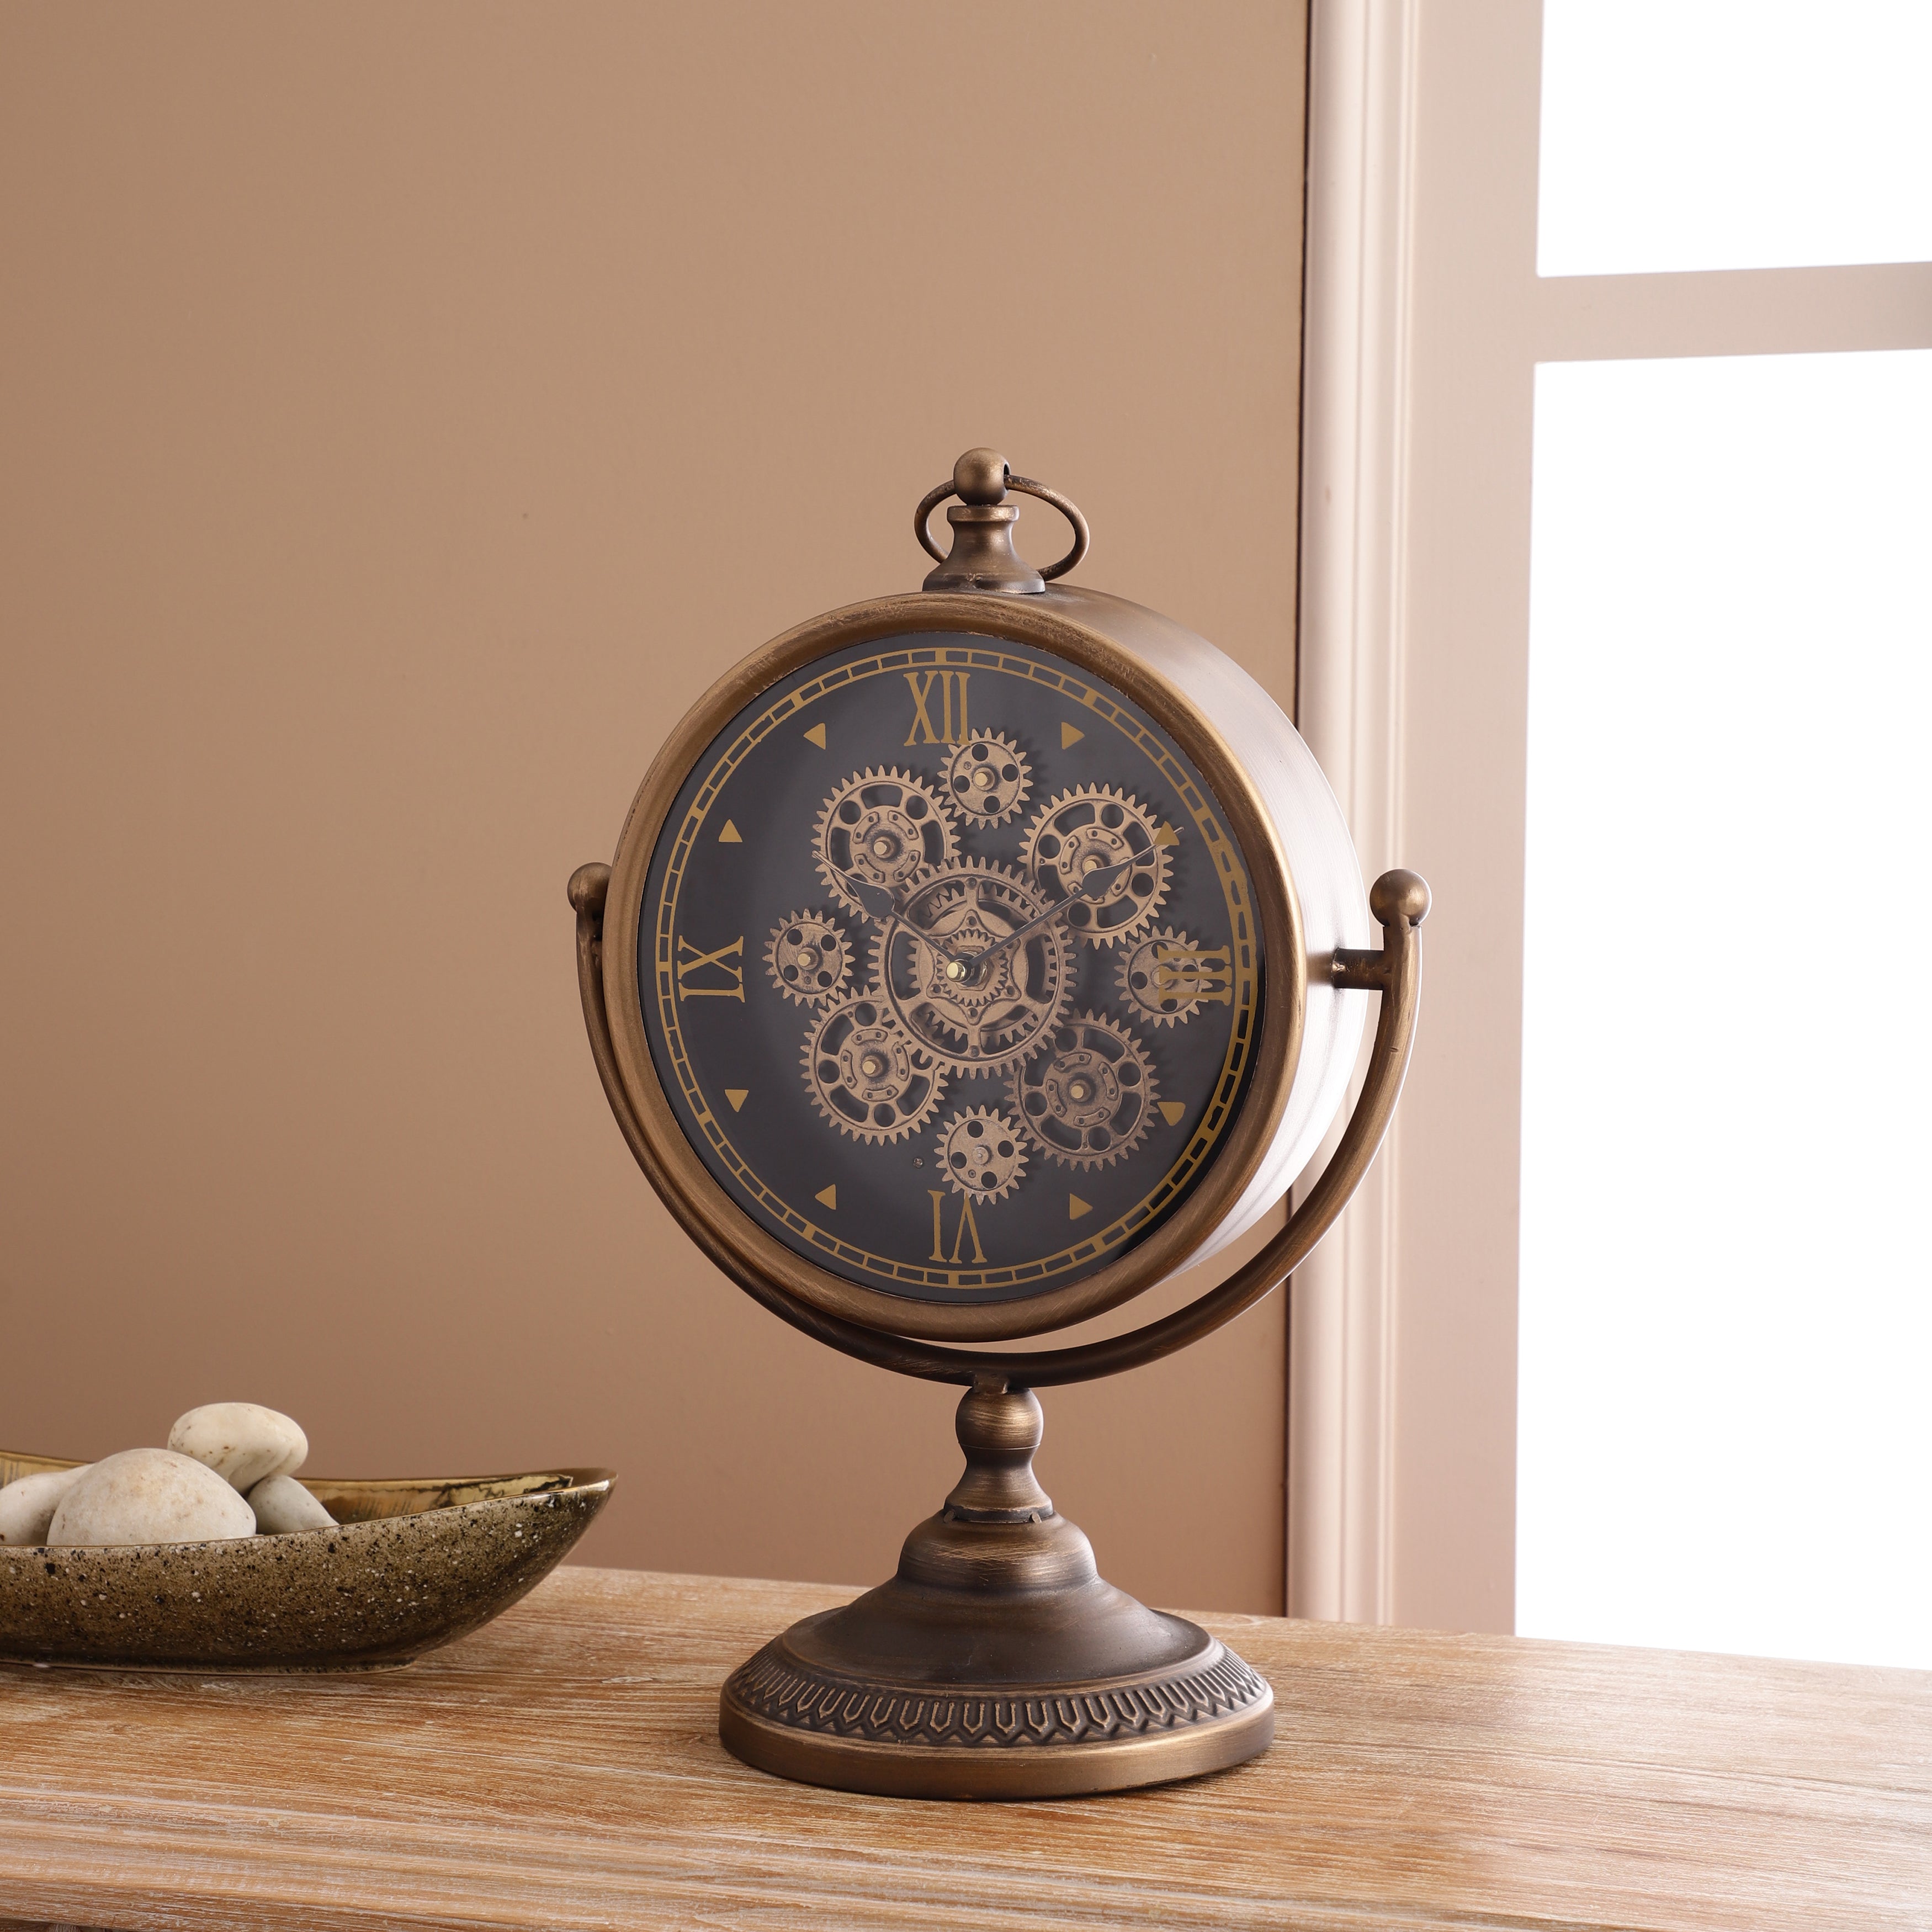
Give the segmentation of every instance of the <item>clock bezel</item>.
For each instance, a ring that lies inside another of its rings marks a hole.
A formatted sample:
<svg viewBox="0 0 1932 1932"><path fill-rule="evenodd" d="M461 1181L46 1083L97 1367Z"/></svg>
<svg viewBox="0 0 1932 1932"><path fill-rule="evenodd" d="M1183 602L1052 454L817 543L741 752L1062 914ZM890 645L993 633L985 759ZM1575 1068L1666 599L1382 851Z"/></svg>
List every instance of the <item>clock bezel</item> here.
<svg viewBox="0 0 1932 1932"><path fill-rule="evenodd" d="M1302 911L1292 874L1262 794L1215 727L1178 686L1112 636L1060 608L1061 594L1052 591L1023 597L923 591L866 601L812 618L754 652L718 680L675 727L647 771L628 814L614 860L603 928L602 970L616 1068L662 1174L658 1192L694 1239L817 1310L888 1333L936 1340L1001 1341L1046 1332L1110 1310L1171 1276L1202 1248L1243 1196L1276 1137L1299 1064L1306 1024L1308 953ZM943 632L1029 645L1109 686L1145 712L1184 752L1207 783L1246 866L1264 957L1262 1023L1239 1111L1186 1198L1156 1229L1108 1265L1076 1281L1030 1296L985 1304L930 1303L853 1282L808 1262L754 1220L724 1188L686 1136L660 1081L646 1035L638 976L639 925L652 859L670 811L689 774L727 724L755 699L832 652L902 634ZM1159 619L1170 640L1189 634ZM1137 619L1154 615L1122 604Z"/></svg>

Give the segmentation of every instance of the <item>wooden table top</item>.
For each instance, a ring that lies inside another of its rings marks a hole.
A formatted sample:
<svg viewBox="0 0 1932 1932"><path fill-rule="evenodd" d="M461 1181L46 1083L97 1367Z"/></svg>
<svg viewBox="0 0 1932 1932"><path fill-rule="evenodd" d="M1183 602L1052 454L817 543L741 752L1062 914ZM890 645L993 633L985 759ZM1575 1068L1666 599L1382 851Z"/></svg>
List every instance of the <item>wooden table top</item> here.
<svg viewBox="0 0 1932 1932"><path fill-rule="evenodd" d="M1277 1742L1261 1760L1195 1783L1123 1796L1010 1806L891 1802L788 1785L743 1768L716 1742L716 1694L727 1671L790 1619L850 1594L821 1587L565 1568L490 1628L400 1672L256 1680L0 1669L0 1915L124 1929L278 1928L730 1927L1367 1928L1873 1928L1932 1925L1932 1675L1226 1616L1202 1618L1270 1677L1280 1702Z"/></svg>

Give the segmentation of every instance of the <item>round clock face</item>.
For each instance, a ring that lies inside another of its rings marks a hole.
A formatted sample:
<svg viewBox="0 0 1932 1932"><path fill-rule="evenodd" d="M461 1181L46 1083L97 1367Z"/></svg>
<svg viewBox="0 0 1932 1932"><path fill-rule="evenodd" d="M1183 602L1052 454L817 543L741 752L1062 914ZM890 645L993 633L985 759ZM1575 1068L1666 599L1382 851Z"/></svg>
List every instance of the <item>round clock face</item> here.
<svg viewBox="0 0 1932 1932"><path fill-rule="evenodd" d="M686 1136L733 1202L801 1258L851 1282L926 1302L1007 1302L1066 1286L1118 1261L1169 1216L1211 1168L1242 1105L1260 1026L1264 968L1250 879L1211 794L1180 747L1117 691L1028 644L930 632L868 644L825 657L748 704L700 755L674 802L652 856L638 924L638 994L658 1080Z"/></svg>

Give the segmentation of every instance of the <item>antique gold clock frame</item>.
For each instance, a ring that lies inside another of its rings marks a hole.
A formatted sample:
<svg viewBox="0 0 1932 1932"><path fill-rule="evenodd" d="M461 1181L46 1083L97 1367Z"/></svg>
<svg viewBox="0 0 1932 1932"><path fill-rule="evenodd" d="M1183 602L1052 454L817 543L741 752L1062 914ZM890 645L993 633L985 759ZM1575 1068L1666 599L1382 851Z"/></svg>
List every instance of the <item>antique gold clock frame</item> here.
<svg viewBox="0 0 1932 1932"><path fill-rule="evenodd" d="M572 877L580 997L595 1062L614 1113L638 1164L682 1227L712 1262L758 1302L813 1339L894 1373L966 1386L956 1422L967 1468L938 1514L911 1532L895 1578L846 1607L806 1619L769 1644L730 1678L721 1696L720 1736L740 1759L777 1774L842 1788L908 1796L1017 1798L1128 1788L1226 1767L1264 1749L1274 1732L1272 1688L1231 1651L1190 1622L1149 1610L1100 1579L1087 1538L1054 1509L1030 1468L1042 1424L1035 1389L1109 1376L1164 1357L1214 1331L1282 1285L1334 1224L1379 1148L1400 1090L1414 1033L1426 884L1412 872L1386 873L1369 895L1382 945L1311 956L1300 902L1262 788L1186 694L1194 652L1205 676L1220 654L1154 613L1090 591L1047 590L1087 549L1085 520L1066 500L975 450L918 507L916 532L938 564L920 592L854 605L798 626L728 674L672 734L641 785L611 866L585 865ZM639 916L652 850L693 763L742 707L836 649L928 632L1030 643L1118 690L1167 731L1198 768L1247 864L1270 980L1246 1104L1193 1192L1155 1232L1093 1274L1018 1302L937 1304L890 1294L814 1266L759 1228L724 1192L684 1137L656 1074L638 1001ZM1375 1039L1360 1094L1330 1160L1266 1246L1217 1286L1166 1318L1104 1340L1027 1353L956 1346L1048 1331L1114 1308L1196 1256L1250 1185L1276 1137L1302 1049L1308 987L1317 980L1379 996ZM1054 503L1075 526L1073 549L1048 572L1032 572L1012 550L1015 489ZM942 558L926 530L930 511L952 494L952 555Z"/></svg>

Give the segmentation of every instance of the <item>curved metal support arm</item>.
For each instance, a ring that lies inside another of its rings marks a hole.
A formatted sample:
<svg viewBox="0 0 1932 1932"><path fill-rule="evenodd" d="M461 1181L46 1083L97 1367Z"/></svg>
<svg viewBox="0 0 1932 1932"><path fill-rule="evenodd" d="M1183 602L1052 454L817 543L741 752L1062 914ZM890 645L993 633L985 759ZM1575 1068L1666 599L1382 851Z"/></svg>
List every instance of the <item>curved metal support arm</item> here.
<svg viewBox="0 0 1932 1932"><path fill-rule="evenodd" d="M1382 952L1337 953L1330 968L1335 984L1376 991L1382 995L1376 1034L1364 1090L1333 1157L1280 1234L1227 1280L1166 1318L1115 1337L1070 1348L1024 1353L972 1351L927 1343L862 1327L816 1310L740 1266L682 1205L654 1157L622 1086L610 1037L600 950L609 867L595 864L579 868L568 888L577 920L579 986L593 1055L608 1098L635 1158L661 1198L710 1260L761 1305L812 1338L881 1367L916 1378L968 1385L1002 1377L1011 1385L1042 1387L1076 1382L1120 1372L1173 1353L1234 1318L1280 1286L1310 1255L1339 1217L1379 1150L1401 1089L1412 1048L1419 999L1419 926L1429 909L1429 889L1416 874L1397 870L1382 875L1371 892L1371 906L1384 931Z"/></svg>

